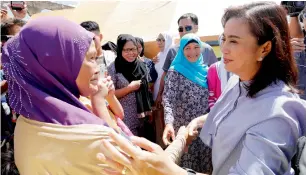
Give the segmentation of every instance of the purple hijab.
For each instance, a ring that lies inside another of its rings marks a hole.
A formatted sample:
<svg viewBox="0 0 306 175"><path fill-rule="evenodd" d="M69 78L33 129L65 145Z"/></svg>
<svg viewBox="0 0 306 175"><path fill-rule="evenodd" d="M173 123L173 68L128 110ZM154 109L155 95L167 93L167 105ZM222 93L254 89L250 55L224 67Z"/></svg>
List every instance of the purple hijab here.
<svg viewBox="0 0 306 175"><path fill-rule="evenodd" d="M3 67L8 80L9 88L9 103L15 112L36 121L66 125L89 124L104 124L104 121L90 112L78 99L80 94L75 81L79 72L86 53L93 39L94 35L87 31L77 24L61 17L42 17L31 21L26 25L18 35L9 40L3 50L2 61Z"/></svg>

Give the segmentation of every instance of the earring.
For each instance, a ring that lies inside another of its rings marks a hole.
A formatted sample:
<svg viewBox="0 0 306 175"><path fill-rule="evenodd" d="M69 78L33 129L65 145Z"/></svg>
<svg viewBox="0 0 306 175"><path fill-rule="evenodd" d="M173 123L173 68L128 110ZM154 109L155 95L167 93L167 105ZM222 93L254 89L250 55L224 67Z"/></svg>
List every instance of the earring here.
<svg viewBox="0 0 306 175"><path fill-rule="evenodd" d="M261 57L257 60L260 61L264 60L263 59L263 57Z"/></svg>

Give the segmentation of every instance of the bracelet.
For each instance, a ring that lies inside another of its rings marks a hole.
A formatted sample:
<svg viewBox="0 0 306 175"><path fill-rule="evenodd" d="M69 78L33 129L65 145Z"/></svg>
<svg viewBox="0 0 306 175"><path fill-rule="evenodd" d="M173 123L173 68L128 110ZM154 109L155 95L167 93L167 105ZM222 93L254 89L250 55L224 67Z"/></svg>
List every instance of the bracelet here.
<svg viewBox="0 0 306 175"><path fill-rule="evenodd" d="M184 167L182 168L186 170L188 175L196 175L196 172L193 170L188 168L184 168Z"/></svg>

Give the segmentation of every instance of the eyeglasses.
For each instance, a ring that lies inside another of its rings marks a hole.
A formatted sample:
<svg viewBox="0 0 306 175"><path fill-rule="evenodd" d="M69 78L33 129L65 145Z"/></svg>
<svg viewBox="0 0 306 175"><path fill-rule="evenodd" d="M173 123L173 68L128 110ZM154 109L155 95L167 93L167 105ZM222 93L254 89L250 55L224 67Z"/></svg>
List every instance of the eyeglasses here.
<svg viewBox="0 0 306 175"><path fill-rule="evenodd" d="M126 48L128 49L123 49L123 52L127 53L132 52L137 52L137 49L135 48Z"/></svg>
<svg viewBox="0 0 306 175"><path fill-rule="evenodd" d="M192 30L192 26L187 26L183 27L181 25L178 29L179 32L183 32L184 30L185 27L185 31L188 32Z"/></svg>
<svg viewBox="0 0 306 175"><path fill-rule="evenodd" d="M163 41L164 43L165 39L159 38L157 38L156 41L158 42L162 42Z"/></svg>

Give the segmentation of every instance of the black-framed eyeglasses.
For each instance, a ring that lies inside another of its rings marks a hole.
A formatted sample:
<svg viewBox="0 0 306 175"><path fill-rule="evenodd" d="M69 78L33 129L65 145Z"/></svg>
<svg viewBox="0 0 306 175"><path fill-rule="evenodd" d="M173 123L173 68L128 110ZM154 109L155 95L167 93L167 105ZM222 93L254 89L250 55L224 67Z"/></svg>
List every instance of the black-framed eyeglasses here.
<svg viewBox="0 0 306 175"><path fill-rule="evenodd" d="M127 53L132 52L136 52L137 50L137 48L126 48L128 49L123 49L123 52Z"/></svg>
<svg viewBox="0 0 306 175"><path fill-rule="evenodd" d="M165 39L159 38L157 38L156 41L158 42L162 42L163 41L164 43Z"/></svg>
<svg viewBox="0 0 306 175"><path fill-rule="evenodd" d="M181 25L178 29L179 32L184 32L184 27L185 29L185 31L188 32L192 30L192 26L188 26L182 27Z"/></svg>

